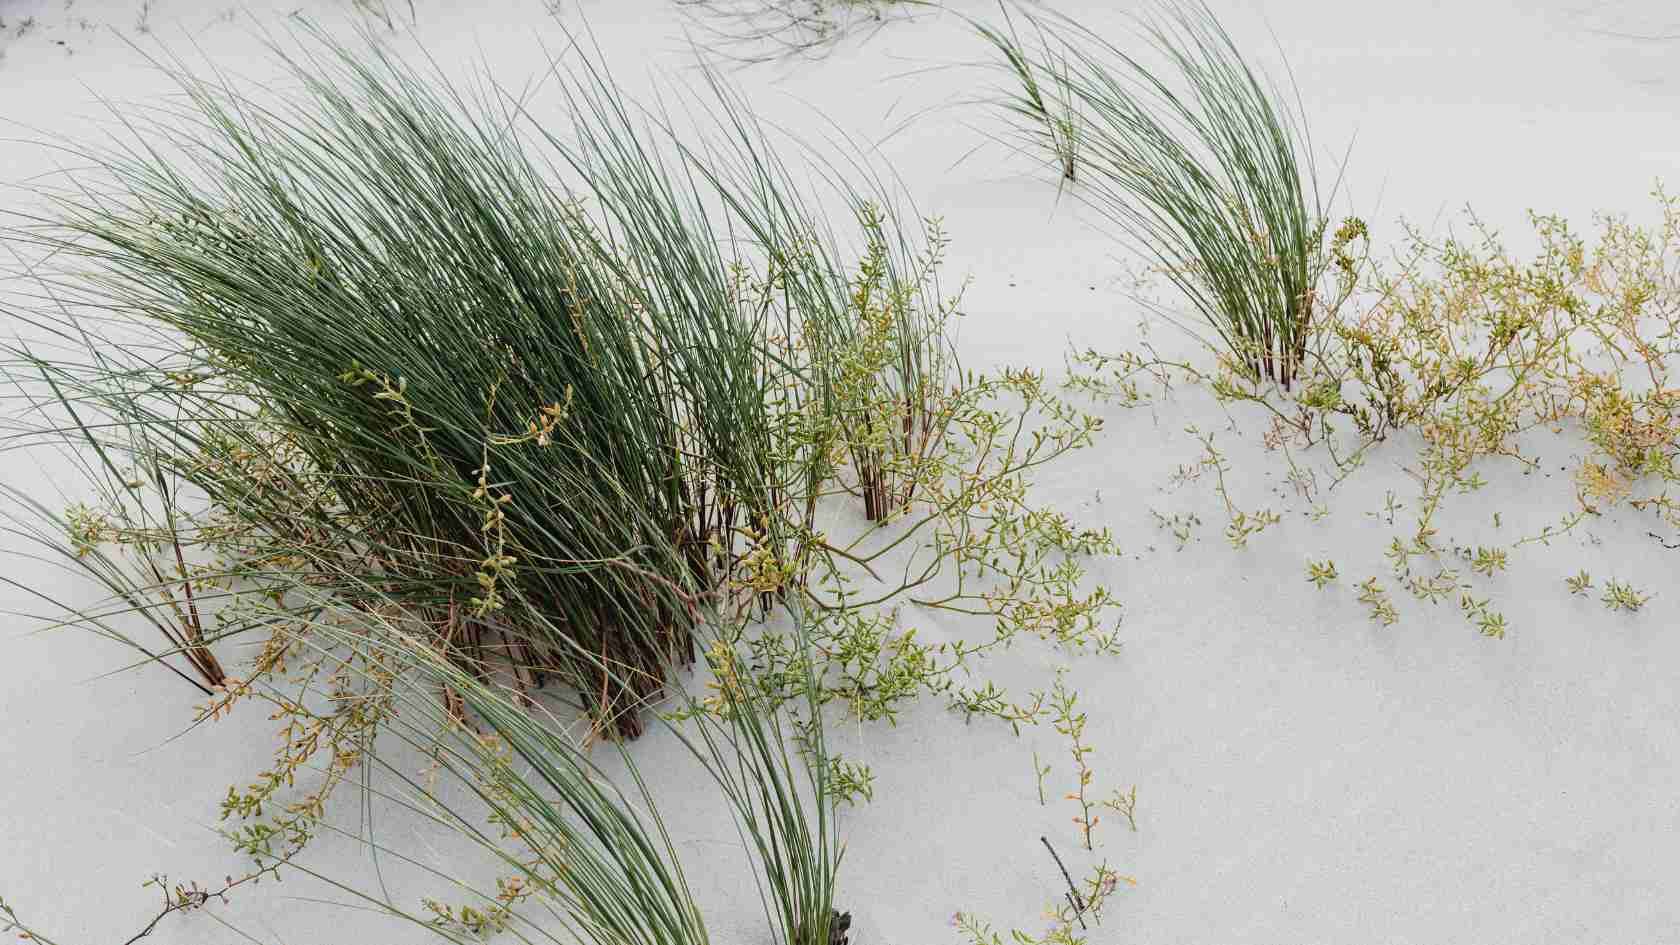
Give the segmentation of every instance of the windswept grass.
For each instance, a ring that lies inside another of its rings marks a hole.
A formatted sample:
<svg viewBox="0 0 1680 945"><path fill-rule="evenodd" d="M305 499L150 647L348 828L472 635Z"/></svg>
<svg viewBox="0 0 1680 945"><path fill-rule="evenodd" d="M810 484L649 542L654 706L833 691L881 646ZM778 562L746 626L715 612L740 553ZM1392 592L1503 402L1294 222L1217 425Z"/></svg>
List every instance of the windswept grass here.
<svg viewBox="0 0 1680 945"><path fill-rule="evenodd" d="M556 68L570 124L535 123L521 100L489 86L470 93L401 62L375 42L353 50L319 35L272 50L302 91L277 104L170 60L184 104L126 111L127 143L78 153L98 172L99 185L58 193L55 215L14 231L77 271L48 284L63 306L24 318L77 356L41 346L19 350L7 373L30 381L53 425L22 440L61 437L98 460L106 507L79 511L90 547L113 535L215 552L242 579L297 565L354 595L361 579L430 616L442 648L468 667L508 655L534 685L552 677L595 698L599 712L633 735L636 703L655 697L668 663L690 660L695 608L753 548L795 559L839 449L853 460L870 519L887 515L893 457L932 437L923 392L944 386L947 342L916 317L914 264L895 217L855 191L848 198L870 252L866 282L887 298L859 297L842 249L819 215L797 199L787 169L756 141L762 130L716 83L717 128L735 142L688 148L658 114L637 114L592 59ZM897 442L883 443L871 407L892 404ZM213 512L186 523L174 498L185 490ZM890 347L859 375L853 353L874 342ZM153 495L114 520L109 505L134 506L134 475ZM591 658L622 670L608 681L588 666ZM157 584L188 577L185 556ZM790 418L814 415L820 426L789 427ZM553 160L533 158L533 134Z"/></svg>
<svg viewBox="0 0 1680 945"><path fill-rule="evenodd" d="M607 775L556 722L529 711L511 691L486 684L392 625L361 626L353 634L325 632L315 638L370 665L391 667L372 693L394 700L385 730L398 742L431 754L444 778L425 784L376 753L367 759L402 787L408 806L462 834L501 863L497 889L463 888L453 905L430 899L410 914L368 895L369 904L421 922L449 938L499 931L521 941L589 942L616 945L699 945L713 941L687 882L682 858L630 751L619 746L624 776ZM735 677L731 652L715 642L706 651L722 713L696 713L693 722L669 726L729 804L749 856L773 940L794 945L828 945L834 883L842 854L826 782L825 751L819 726L797 751L783 739L781 721ZM432 696L440 688L461 694L465 726ZM468 788L483 809L463 809L449 783ZM814 698L815 679L805 679L805 692Z"/></svg>
<svg viewBox="0 0 1680 945"><path fill-rule="evenodd" d="M1298 106L1251 67L1208 7L1199 0L1167 0L1136 19L1141 49L1125 47L1064 16L1022 14L1045 41L1032 55L1019 43L1012 21L1007 32L977 23L976 28L1004 56L1004 67L1016 75L1022 90L1005 98L1004 107L1047 141L1069 175L1074 138L1056 130L1077 109L1084 199L1116 224L1130 245L1153 261L1211 327L1245 372L1290 387L1306 354L1319 279L1329 262L1323 244L1325 207L1331 196L1319 193L1312 144Z"/></svg>
<svg viewBox="0 0 1680 945"><path fill-rule="evenodd" d="M341 892L351 903L419 926L444 941L475 942L495 934L518 942L606 945L706 945L714 941L688 880L683 856L629 747L616 742L621 773L610 773L568 729L567 720L532 707L518 689L486 680L443 655L394 599L369 608L346 608L341 595L299 584L291 591L312 603L313 618L271 603L266 608L282 630L297 687L276 686L283 678L228 690L216 703L218 713L245 699L268 703L289 726L328 729L289 772L301 782L364 772L372 810L416 818L484 855L498 875L492 886L471 868L440 870L423 851L381 834L350 834L330 823L319 804L288 805L283 829L238 828L252 865L220 890L245 896L244 884L288 873L308 874ZM837 836L821 725L805 728L798 748L785 741L782 720L736 674L734 652L715 638L706 649L715 711L696 711L667 726L728 805L756 878L771 940L789 945L832 945L847 921L831 902L843 850ZM403 903L353 877L323 872L297 856L317 833L366 844L382 861L421 873L449 892ZM166 906L147 930L176 913L216 906L195 883L165 889ZM0 918L44 943L53 941L7 908ZM807 701L816 699L816 680L808 675L799 685ZM790 634L803 641L802 622L796 617ZM437 700L439 690L457 694L454 703ZM413 769L416 757L429 760L424 772Z"/></svg>
<svg viewBox="0 0 1680 945"><path fill-rule="evenodd" d="M1012 79L1011 89L1000 94L997 104L1022 125L1027 139L1053 155L1063 181L1070 183L1078 180L1082 134L1081 123L1067 71L1066 56L1059 54L1037 20L1028 20L1037 33L1037 49L1031 52L1023 42L1006 3L999 3L1005 26L1002 30L977 19L972 25L1002 57L1001 69Z"/></svg>
<svg viewBox="0 0 1680 945"><path fill-rule="evenodd" d="M1067 643L1113 645L1102 619L1116 604L1070 557L1109 550L1108 536L1028 503L1029 471L1090 442L1101 421L1058 400L1036 372L961 373L947 334L961 300L939 282L945 237L934 219L919 231L865 161L821 163L806 177L782 163L765 128L715 74L685 110L703 119L699 133L633 105L589 54L553 65L566 108L559 122L528 114L525 100L492 87L471 95L374 47L364 55L316 35L274 51L302 91L276 104L170 61L184 104L126 118L127 147L75 151L88 165L51 216L12 229L59 264L42 282L48 304L18 317L37 338L13 351L6 373L31 400L37 423L7 440L6 448L64 447L99 495L56 516L75 560L119 593L101 620L135 608L169 621L157 598L216 592L218 605L264 583L295 580L400 598L453 659L480 672L511 662L526 689L554 680L580 694L603 725L634 735L637 705L656 698L670 665L691 659L694 616L709 605L792 597L815 610L813 636L863 634L880 662L922 651L873 608L900 600L995 619L999 642L1025 632ZM980 647L915 661L930 690L944 692ZM235 630L194 624L170 653L189 655ZM957 693L964 710L1015 716L994 690ZM137 554L120 591L99 548L115 543ZM858 502L868 528L827 519L846 495ZM920 689L912 685L867 696L873 716ZM830 227L823 208L837 200L846 226Z"/></svg>
<svg viewBox="0 0 1680 945"><path fill-rule="evenodd" d="M114 146L70 149L83 163L49 214L6 231L54 262L5 373L35 414L5 448L62 447L97 495L60 513L36 497L13 517L34 542L101 580L113 599L57 622L94 628L154 659L185 658L208 694L201 722L258 698L287 721L270 769L229 789L221 807L234 845L268 869L288 865L321 829L330 794L377 757L381 733L465 738L456 776L498 778L498 752L566 759L564 746L510 716L572 692L597 737L635 734L701 640L720 695L675 698L695 752L721 782L758 857L769 911L785 942L831 945L832 803L869 795L868 766L840 761L822 747L823 708L838 699L861 720L887 719L924 692L1017 726L1045 708L967 679L975 661L1026 633L1069 648L1115 649L1112 596L1086 583L1079 557L1114 550L1109 535L1028 502L1030 471L1090 442L1101 421L1060 401L1034 371L960 372L947 333L961 300L939 282L945 238L936 219L915 219L861 157L793 171L745 103L716 74L680 109L635 107L580 40L545 78L564 100L558 120L490 81L466 90L371 43L350 47L311 30L272 47L294 91L276 97L164 59L182 94L175 106L127 109ZM583 786L573 809L589 835L541 825L523 782L484 787L552 845L636 846L635 860L598 865L601 887L559 891L558 915L601 941L699 941L680 878L652 828L616 821ZM513 884L467 910L439 902L426 920L463 936L501 925L525 890L572 881L551 867L512 864ZM901 602L995 622L985 643L926 644L896 621ZM618 911L650 882L662 898L641 918L592 913L567 895ZM237 638L256 653L233 672L199 661ZM172 646L159 653L127 632L139 612ZM292 783L305 766L323 769L307 789ZM797 634L763 620L787 613Z"/></svg>

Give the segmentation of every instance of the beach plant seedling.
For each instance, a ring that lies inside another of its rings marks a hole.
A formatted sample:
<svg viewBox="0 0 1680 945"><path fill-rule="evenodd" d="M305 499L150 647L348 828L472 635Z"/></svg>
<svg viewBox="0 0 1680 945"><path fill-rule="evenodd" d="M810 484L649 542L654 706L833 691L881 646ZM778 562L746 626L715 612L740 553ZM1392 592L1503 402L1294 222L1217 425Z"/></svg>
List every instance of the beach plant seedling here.
<svg viewBox="0 0 1680 945"><path fill-rule="evenodd" d="M1458 549L1459 555L1470 562L1471 569L1475 572L1491 578L1508 567L1508 556L1505 548L1477 546L1473 550L1466 548Z"/></svg>
<svg viewBox="0 0 1680 945"><path fill-rule="evenodd" d="M1611 579L1606 581L1604 592L1601 601L1610 611L1639 612L1650 599L1652 595L1642 593L1631 584Z"/></svg>
<svg viewBox="0 0 1680 945"><path fill-rule="evenodd" d="M196 881L172 884L167 876L158 873L142 885L157 889L162 898L162 907L158 914L132 938L131 942L147 936L165 919L172 914L202 909L213 903L225 904L229 902L229 893L239 886L259 883L264 876L276 877L283 860L276 862L269 868L246 873L238 877L226 876L223 883L214 888L201 887ZM25 940L45 941L33 935L24 935Z"/></svg>
<svg viewBox="0 0 1680 945"><path fill-rule="evenodd" d="M1214 444L1214 434L1201 431L1193 425L1187 427L1185 432L1196 438L1202 444L1203 452L1196 466L1214 471L1214 489L1225 505L1228 520L1225 536L1235 550L1245 550L1250 538L1267 528L1281 522L1281 517L1276 513L1264 508L1251 513L1237 507L1227 488L1226 474L1231 470L1227 460ZM1199 477L1199 473L1186 478Z"/></svg>
<svg viewBox="0 0 1680 945"><path fill-rule="evenodd" d="M959 911L952 916L950 923L967 945L1060 945L1086 945L1090 942L1088 918L1091 924L1100 924L1101 915L1109 900L1121 886L1134 887L1138 884L1134 878L1121 875L1103 863L1094 867L1078 888L1071 890L1044 911L1049 925L1041 932L1034 933L1018 928L1010 929L1007 939L989 922L972 912Z"/></svg>
<svg viewBox="0 0 1680 945"><path fill-rule="evenodd" d="M1194 529L1201 525L1201 519L1194 513L1175 513L1170 516L1164 516L1152 508L1150 511L1157 527L1170 532L1176 541L1178 550L1183 550L1193 537Z"/></svg>
<svg viewBox="0 0 1680 945"><path fill-rule="evenodd" d="M1044 786L1045 777L1051 772L1052 766L1047 764L1041 765L1036 749L1032 754L1033 760L1033 767L1035 778L1038 800L1041 807L1046 805Z"/></svg>
<svg viewBox="0 0 1680 945"><path fill-rule="evenodd" d="M1129 791L1123 792L1116 788L1110 798L1103 800L1103 805L1125 817L1130 830L1135 833L1138 829L1136 819L1137 788L1134 784Z"/></svg>
<svg viewBox="0 0 1680 945"><path fill-rule="evenodd" d="M1385 490L1384 505L1381 513L1366 512L1366 514L1373 517L1381 516L1385 523L1391 526L1395 524L1395 520L1398 513L1404 510L1405 504L1397 501L1397 495L1391 490Z"/></svg>
<svg viewBox="0 0 1680 945"><path fill-rule="evenodd" d="M1593 586L1593 580L1588 572L1583 570L1574 575L1565 579L1566 586L1572 595L1585 595Z"/></svg>
<svg viewBox="0 0 1680 945"><path fill-rule="evenodd" d="M1335 562L1328 559L1322 562L1315 562L1309 559L1307 563L1307 580L1321 590L1338 580L1339 576Z"/></svg>
<svg viewBox="0 0 1680 945"><path fill-rule="evenodd" d="M852 806L873 801L875 776L870 766L864 763L847 760L837 753L830 753L828 760L829 794L836 803L844 803Z"/></svg>
<svg viewBox="0 0 1680 945"><path fill-rule="evenodd" d="M1358 601L1368 607L1372 619L1384 626L1390 626L1398 621L1398 613L1389 596L1376 576L1372 576L1358 585L1359 590Z"/></svg>
<svg viewBox="0 0 1680 945"><path fill-rule="evenodd" d="M1486 599L1477 599L1472 594L1467 593L1460 595L1460 607L1466 618L1486 637L1501 639L1505 636L1507 625L1505 619L1501 613L1490 609L1490 601Z"/></svg>
<svg viewBox="0 0 1680 945"><path fill-rule="evenodd" d="M1065 799L1076 802L1080 812L1072 820L1080 829L1083 844L1087 850L1093 849L1092 832L1101 819L1093 810L1099 805L1089 794L1094 773L1089 764L1089 756L1095 749L1084 741L1086 713L1077 711L1078 694L1067 687L1059 672L1053 686L1050 703L1055 731L1067 738L1076 776L1075 790L1065 795Z"/></svg>

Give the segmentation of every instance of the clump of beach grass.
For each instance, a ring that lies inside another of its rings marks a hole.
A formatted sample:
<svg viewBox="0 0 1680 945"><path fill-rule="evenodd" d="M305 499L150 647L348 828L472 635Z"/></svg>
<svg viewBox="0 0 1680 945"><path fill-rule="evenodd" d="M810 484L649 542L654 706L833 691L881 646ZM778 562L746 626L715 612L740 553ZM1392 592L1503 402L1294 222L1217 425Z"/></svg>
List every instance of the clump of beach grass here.
<svg viewBox="0 0 1680 945"><path fill-rule="evenodd" d="M132 144L86 155L115 187L61 193L53 217L18 232L46 251L87 264L96 274L53 286L74 298L38 326L63 337L91 337L90 319L127 319L142 336L118 352L91 342L89 360L75 363L23 351L14 370L59 394L60 430L84 440L109 481L155 483L154 507L112 532L148 542L160 531L158 509L183 490L205 497L212 511L193 534L245 578L278 567L301 567L355 595L363 579L431 616L442 648L475 667L493 650L512 657L533 684L551 676L584 692L604 691L599 709L629 735L637 729L633 706L658 692L666 662L689 660L694 605L734 554L739 528L780 529L793 455L771 460L769 385L786 380L770 362L762 324L735 302L729 267L697 195L686 196L599 74L573 88L576 137L550 136L584 190L570 193L520 143L518 102L429 83L371 41L364 56L327 42L274 51L303 92L287 104L260 103L221 77L202 78L172 64L186 104L134 111ZM623 667L616 679L596 678L580 653Z"/></svg>
<svg viewBox="0 0 1680 945"><path fill-rule="evenodd" d="M1140 48L1130 48L1063 15L1020 13L1040 38L1036 50L1024 47L1010 17L1004 31L976 21L975 28L1002 56L1002 67L1017 77L1019 90L1003 95L1001 106L1052 151L1067 180L1083 168L1081 198L1115 224L1127 244L1153 262L1213 331L1243 372L1290 388L1299 372L1313 320L1319 280L1329 263L1322 244L1324 208L1332 196L1319 193L1312 141L1298 105L1248 64L1211 10L1199 0L1174 0L1153 5L1135 20Z"/></svg>
<svg viewBox="0 0 1680 945"><path fill-rule="evenodd" d="M198 78L174 64L187 104L130 120L140 133L128 149L84 154L111 181L114 195L77 191L19 235L88 269L48 281L65 306L21 317L83 352L18 348L7 373L36 390L48 424L13 438L14 448L54 441L78 455L103 498L58 517L80 566L106 565L111 542L147 555L165 533L198 552L169 571L129 581L142 598L181 585L220 587L300 570L355 597L368 585L403 598L432 625L440 647L470 667L508 660L528 688L556 679L593 701L602 724L636 732L636 706L656 697L668 664L690 658L693 616L702 600L751 589L762 612L780 595L803 596L819 615L812 634L849 633L897 598L996 619L1001 643L1023 632L1110 648L1108 592L1084 590L1076 557L1111 549L1109 537L1027 502L1028 471L1089 443L1100 422L1058 400L1035 372L960 373L946 332L961 300L938 281L945 238L934 220L917 236L881 185L854 165L826 167L858 236L848 245L805 200L752 114L711 72L711 138L686 141L662 112L636 112L594 60L556 67L571 124L536 123L519 98L439 89L375 44L365 58L325 42L279 54L304 91L290 104L263 105L223 80ZM851 493L873 527L840 544L816 521L827 497ZM939 692L980 648L917 664L920 682ZM910 550L903 572L863 593L845 576ZM966 711L1015 713L991 691L954 692ZM875 660L910 640L907 631L877 637ZM117 318L136 336L120 347L103 341ZM531 158L523 131L553 154L552 168ZM190 521L176 496L203 500ZM591 659L623 670L605 678Z"/></svg>
<svg viewBox="0 0 1680 945"><path fill-rule="evenodd" d="M37 417L6 448L63 447L98 495L59 514L37 500L20 511L39 543L112 589L110 605L56 621L97 629L161 662L249 642L255 654L231 672L196 664L204 722L259 700L286 721L271 770L229 790L221 808L236 848L274 868L316 836L331 795L373 760L392 726L489 732L506 745L497 698L534 712L542 689L573 693L595 740L640 732L649 704L676 698L662 718L743 739L778 739L784 721L825 805L870 794L869 770L822 748L823 708L839 701L861 719L888 719L922 693L1018 727L1044 715L1043 698L1017 703L989 683L965 682L977 659L1027 634L1070 649L1114 650L1113 597L1086 584L1079 558L1113 551L1112 538L1028 501L1031 471L1091 442L1101 421L1064 403L1035 371L961 372L947 337L962 297L939 283L945 238L936 219L921 224L857 165L824 165L845 212L836 228L803 195L748 108L712 71L698 96L711 136L688 137L663 110L638 110L588 51L552 67L565 119L539 122L524 98L490 82L470 93L370 42L362 50L312 31L272 50L298 90L277 103L168 59L181 104L128 112L117 146L76 150L89 164L48 214L9 231L64 265L40 282L47 305L18 317L47 342L15 345L6 369ZM821 827L799 827L751 774L724 790L751 799L770 881L785 940L818 940L830 921ZM927 645L897 621L900 603L982 617L997 625L987 642ZM762 707L752 730L735 730L735 696L694 699L673 690L674 670L702 652L710 673ZM501 928L493 903L437 904L429 919L458 932ZM135 613L160 627L173 648L157 653L126 632ZM838 503L862 515L844 539L828 523ZM768 748L703 745L713 762ZM508 896L558 880L520 872ZM764 622L781 611L798 621L794 636ZM669 927L681 929L684 894L671 894ZM307 789L292 782L311 763L324 773ZM495 770L482 751L456 770Z"/></svg>

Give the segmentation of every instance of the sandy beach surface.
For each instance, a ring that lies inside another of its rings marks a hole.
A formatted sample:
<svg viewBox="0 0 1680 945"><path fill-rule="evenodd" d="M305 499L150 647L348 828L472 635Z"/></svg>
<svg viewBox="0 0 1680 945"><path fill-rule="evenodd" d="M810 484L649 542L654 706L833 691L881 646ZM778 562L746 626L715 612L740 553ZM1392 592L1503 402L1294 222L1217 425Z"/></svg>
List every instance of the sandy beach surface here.
<svg viewBox="0 0 1680 945"><path fill-rule="evenodd" d="M1016 691L1045 687L1060 666L1081 693L1099 792L1137 785L1137 831L1106 818L1089 853L1079 847L1060 769L1041 807L1031 759L1065 754L1055 732L970 724L928 699L893 726L836 724L834 740L876 771L875 801L841 812L847 849L837 901L855 915L854 945L960 945L950 916L972 910L1002 927L1041 930L1061 882L1040 835L1082 870L1103 860L1138 883L1115 898L1092 942L1226 945L1680 943L1680 735L1678 551L1662 549L1632 512L1614 512L1547 546L1525 546L1489 588L1513 628L1504 640L1483 639L1449 606L1402 600L1398 625L1378 626L1353 597L1352 580L1384 572L1383 495L1415 493L1404 447L1378 453L1320 520L1290 494L1281 464L1209 397L1191 390L1150 409L1100 408L1107 425L1095 444L1041 477L1039 497L1085 524L1111 527L1124 553L1092 570L1125 604L1119 655L1076 658L1030 641L987 663L989 676ZM1343 174L1337 207L1369 219L1377 241L1395 241L1402 218L1434 234L1463 229L1465 206L1525 247L1525 211L1558 212L1586 231L1596 210L1651 220L1653 183L1680 173L1680 12L1655 0L1422 0L1405 3L1212 0L1239 45L1276 74L1291 67L1326 177ZM17 615L0 624L0 896L64 945L123 942L157 911L148 876L212 880L244 865L215 832L218 798L268 762L272 726L254 714L189 730L196 693L108 641ZM986 52L954 11L991 15L991 5L949 0L950 9L894 23L824 55L730 71L758 113L806 141L841 132L869 147L952 237L948 272L972 276L957 340L966 364L1061 370L1069 346L1117 350L1150 336L1180 344L1126 297L1129 262L1103 224L1057 193L1054 174L996 143L1000 118L980 103L999 78L973 66ZM123 104L164 95L169 85L145 60L161 48L257 77L266 69L256 33L299 11L328 24L362 24L464 76L482 64L508 85L538 75L567 28L591 29L616 77L639 96L692 81L694 56L668 0L471 3L392 3L396 31L346 3L312 0L240 5L189 0L0 0L0 208L34 207L27 187L75 162L40 141L95 134ZM670 741L655 734L635 748L681 846L718 942L770 945L740 843L721 805ZM237 894L226 907L171 919L150 942L221 943L242 939L296 945L417 942L427 937L302 876ZM1530 533L1570 509L1573 439L1560 437L1532 476L1490 465L1488 489L1449 508L1444 527L1466 540ZM1171 473L1198 453L1185 425L1218 431L1239 470L1238 503L1271 504L1285 520L1245 552L1226 546L1216 499L1204 486L1171 488ZM326 838L311 862L413 905L437 882L346 838ZM37 614L102 598L85 580L19 554L2 566L23 587L0 587L0 610ZM335 816L440 870L461 869L449 840L394 814L366 821L352 803ZM1655 592L1640 614L1617 614L1564 590L1563 578L1583 568ZM53 458L4 452L0 475L54 505L68 485ZM988 636L985 621L906 612L902 619L933 640ZM1092 28L1119 27L1126 3L1054 2ZM1338 560L1343 585L1321 594L1302 578L1303 558ZM1198 514L1206 523L1183 548L1151 515ZM0 302L29 306L23 279L6 280ZM29 249L0 254L0 270L24 267Z"/></svg>

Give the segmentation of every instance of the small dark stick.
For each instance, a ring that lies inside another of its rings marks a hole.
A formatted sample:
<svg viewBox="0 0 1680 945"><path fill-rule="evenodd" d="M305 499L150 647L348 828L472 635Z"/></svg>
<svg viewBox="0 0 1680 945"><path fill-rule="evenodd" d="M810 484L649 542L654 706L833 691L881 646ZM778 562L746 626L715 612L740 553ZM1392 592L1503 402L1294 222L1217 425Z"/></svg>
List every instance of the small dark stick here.
<svg viewBox="0 0 1680 945"><path fill-rule="evenodd" d="M1064 865L1046 837L1041 836L1041 841L1051 854L1062 874L1069 890L1068 897L1070 904L1074 906L1076 917L1080 923L1082 930L1089 930L1083 920L1083 914L1085 907L1083 900Z"/></svg>

